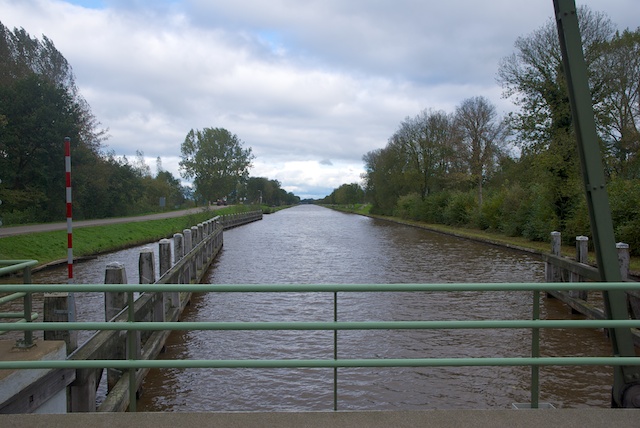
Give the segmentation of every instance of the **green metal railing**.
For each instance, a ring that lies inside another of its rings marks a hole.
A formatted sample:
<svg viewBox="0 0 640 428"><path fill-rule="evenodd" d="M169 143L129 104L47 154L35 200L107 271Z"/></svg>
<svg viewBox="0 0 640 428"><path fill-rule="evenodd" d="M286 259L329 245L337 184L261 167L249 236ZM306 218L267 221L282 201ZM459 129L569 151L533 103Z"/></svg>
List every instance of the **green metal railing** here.
<svg viewBox="0 0 640 428"><path fill-rule="evenodd" d="M22 299L23 303L23 312L0 312L0 319L12 319L17 323L27 323L39 318L37 313L32 312L32 294L28 291L16 292L0 297L0 307L7 305L12 302ZM31 284L31 268L37 265L37 260L0 260L0 277L7 275L18 273L22 273L24 284ZM33 339L32 330L26 329L24 333L23 339L18 341L17 346L22 347L31 347L33 344ZM5 334L8 330L0 330L0 335Z"/></svg>
<svg viewBox="0 0 640 428"><path fill-rule="evenodd" d="M72 284L22 285L0 285L0 292L127 292L129 297L129 319L125 322L75 322L71 323L41 322L8 325L5 329L15 331L60 330L115 330L128 332L129 354L126 360L44 361L0 361L0 369L23 369L68 368L81 369L104 368L129 369L132 375L136 369L147 368L334 368L334 408L337 409L337 368L360 367L450 367L473 366L531 366L531 407L538 408L539 385L538 370L540 366L640 366L640 357L539 357L539 331L543 328L626 328L640 328L640 320L621 319L613 320L539 320L539 293L549 287L549 284L533 283L515 284L437 284L275 285L206 285L162 284L135 285L127 284L102 285ZM135 322L133 309L133 292L173 292L186 290L197 292L257 293L290 292L325 292L334 294L334 322ZM135 332L146 330L319 330L334 331L334 359L228 360L137 360L134 347ZM437 321L355 321L343 322L337 320L337 293L370 292L439 292L443 291L516 291L533 292L532 319L520 320ZM532 329L531 357L371 359L339 359L337 351L337 332L349 330L403 330L408 329ZM640 288L640 283L580 283L580 289L618 291ZM559 290L573 290L577 285L572 283L554 283L553 288ZM135 393L130 393L130 410L135 411ZM130 391L136 391L135 376L130 375Z"/></svg>

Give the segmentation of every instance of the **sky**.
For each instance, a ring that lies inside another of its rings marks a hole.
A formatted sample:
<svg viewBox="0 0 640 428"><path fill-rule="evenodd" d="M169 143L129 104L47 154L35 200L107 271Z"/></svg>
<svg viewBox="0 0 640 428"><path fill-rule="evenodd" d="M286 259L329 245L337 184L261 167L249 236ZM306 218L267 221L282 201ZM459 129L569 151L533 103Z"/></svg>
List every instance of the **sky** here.
<svg viewBox="0 0 640 428"><path fill-rule="evenodd" d="M385 146L402 121L427 109L453 111L466 98L480 96L488 98L502 115L516 109L511 100L503 98L496 76L501 59L515 52L514 42L544 25L554 15L553 0L87 0L0 0L0 21L9 28L22 27L33 37L48 36L72 66L78 88L109 135L104 148L134 160L136 151L142 151L153 172L156 168L156 157L161 157L162 167L179 177L180 147L190 129L225 128L239 138L255 157L249 175L279 180L283 189L303 198L323 198L342 184L359 182L364 171L363 154ZM640 0L579 0L575 3L606 13L620 29L640 27Z"/></svg>

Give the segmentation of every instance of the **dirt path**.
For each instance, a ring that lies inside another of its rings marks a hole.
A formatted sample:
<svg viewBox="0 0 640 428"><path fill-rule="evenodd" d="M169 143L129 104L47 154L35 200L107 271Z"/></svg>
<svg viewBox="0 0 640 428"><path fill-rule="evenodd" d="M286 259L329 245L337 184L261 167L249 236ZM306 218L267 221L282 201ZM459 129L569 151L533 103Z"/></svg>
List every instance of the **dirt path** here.
<svg viewBox="0 0 640 428"><path fill-rule="evenodd" d="M73 221L73 229L78 228L103 225L144 221L179 217L208 210L216 210L225 207L221 206L212 206L208 207L201 207L178 211L174 211L133 217L128 217L101 219L78 221ZM23 234L52 231L61 230L66 230L67 226L66 222L51 223L10 227L0 227L0 238L3 237Z"/></svg>

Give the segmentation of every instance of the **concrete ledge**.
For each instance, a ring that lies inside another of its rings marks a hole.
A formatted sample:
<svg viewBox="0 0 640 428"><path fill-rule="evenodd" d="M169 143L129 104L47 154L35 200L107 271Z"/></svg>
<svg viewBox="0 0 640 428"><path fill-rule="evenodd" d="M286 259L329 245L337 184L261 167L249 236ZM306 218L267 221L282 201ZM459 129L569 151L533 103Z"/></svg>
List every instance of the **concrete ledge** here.
<svg viewBox="0 0 640 428"><path fill-rule="evenodd" d="M182 426L243 428L252 427L340 428L383 427L401 428L410 427L450 427L454 428L483 427L535 428L557 426L565 428L602 427L639 427L640 410L614 409L569 409L567 410L443 410L392 412L329 412L287 413L93 413L58 415L38 415L34 414L2 416L2 427L58 428L77 427L105 428L132 427L174 428Z"/></svg>
<svg viewBox="0 0 640 428"><path fill-rule="evenodd" d="M0 413L66 413L67 406L66 387L75 379L75 371L71 369L54 370L50 369L39 369L37 370L0 370ZM33 361L42 360L66 360L66 345L64 341L48 341L36 340L33 347L24 349L15 347L13 341L0 341L0 360L9 361L29 360Z"/></svg>

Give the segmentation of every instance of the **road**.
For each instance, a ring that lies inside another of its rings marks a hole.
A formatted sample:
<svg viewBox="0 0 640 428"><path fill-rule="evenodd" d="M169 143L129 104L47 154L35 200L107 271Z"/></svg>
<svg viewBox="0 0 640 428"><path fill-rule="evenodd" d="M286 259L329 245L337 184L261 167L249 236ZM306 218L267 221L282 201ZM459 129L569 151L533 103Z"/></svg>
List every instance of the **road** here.
<svg viewBox="0 0 640 428"><path fill-rule="evenodd" d="M133 217L127 217L87 220L73 222L73 229L78 228L114 224L134 222L141 222L151 220L179 217L195 213L199 213L205 210L217 210L225 206L209 206L208 208L202 207L193 208L185 210L160 213ZM57 223L51 223L30 225L10 227L0 227L0 238L10 236L33 233L62 230L66 230L67 226L67 222L61 222Z"/></svg>

